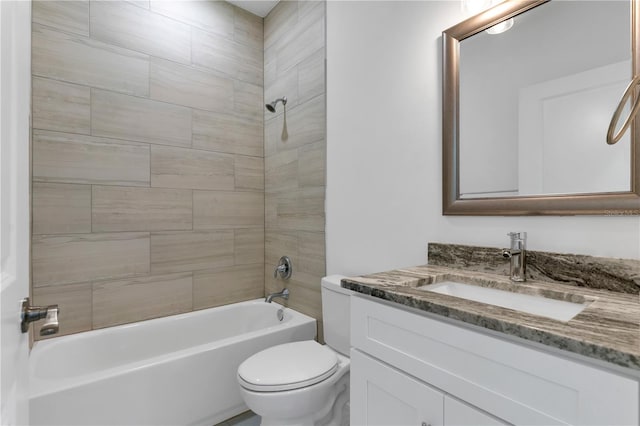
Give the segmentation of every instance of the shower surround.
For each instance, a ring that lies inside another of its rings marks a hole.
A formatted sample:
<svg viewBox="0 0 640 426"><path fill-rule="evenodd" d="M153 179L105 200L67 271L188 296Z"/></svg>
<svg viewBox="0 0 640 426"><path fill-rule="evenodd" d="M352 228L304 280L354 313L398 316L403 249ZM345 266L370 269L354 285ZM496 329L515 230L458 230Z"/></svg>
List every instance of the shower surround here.
<svg viewBox="0 0 640 426"><path fill-rule="evenodd" d="M325 3L321 1L282 1L264 20L223 1L34 1L33 6L32 51L33 96L32 175L32 297L35 304L60 304L60 335L69 334L247 300L288 287L292 293L287 305L320 320L321 316L320 278L325 275L324 213L326 124L325 103ZM273 269L282 254L292 258L295 273L288 282L273 280ZM286 95L286 111L280 104L274 114L267 111L264 103Z"/></svg>
<svg viewBox="0 0 640 426"><path fill-rule="evenodd" d="M280 1L264 20L264 71L265 103L284 97L288 99L285 107L279 103L273 113L264 108L265 120L265 284L267 294L278 291L286 286L292 292L285 304L316 319L322 319L320 285L321 277L325 276L325 190L326 136L325 41L325 1ZM287 281L273 278L274 269L282 255L289 256L293 263L293 276ZM322 340L322 322L318 321L319 339Z"/></svg>
<svg viewBox="0 0 640 426"><path fill-rule="evenodd" d="M153 1L136 2L98 1L34 1L33 6L32 49L33 98L32 173L32 295L35 304L60 304L60 335L79 332L261 297L264 291L263 20L228 3L216 1L183 2Z"/></svg>

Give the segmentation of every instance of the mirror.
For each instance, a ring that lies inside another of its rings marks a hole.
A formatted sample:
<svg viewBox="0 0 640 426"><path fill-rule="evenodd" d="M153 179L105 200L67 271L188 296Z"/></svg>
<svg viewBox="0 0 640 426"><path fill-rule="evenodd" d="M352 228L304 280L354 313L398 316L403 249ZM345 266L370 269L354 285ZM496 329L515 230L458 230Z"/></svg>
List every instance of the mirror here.
<svg viewBox="0 0 640 426"><path fill-rule="evenodd" d="M640 151L636 148L640 126L634 124L626 136L615 145L606 145L606 135L610 119L626 86L637 73L638 0L626 1L518 1L508 0L443 32L443 214L484 215L507 215L640 214ZM489 35L495 24L510 20L513 24L507 32Z"/></svg>

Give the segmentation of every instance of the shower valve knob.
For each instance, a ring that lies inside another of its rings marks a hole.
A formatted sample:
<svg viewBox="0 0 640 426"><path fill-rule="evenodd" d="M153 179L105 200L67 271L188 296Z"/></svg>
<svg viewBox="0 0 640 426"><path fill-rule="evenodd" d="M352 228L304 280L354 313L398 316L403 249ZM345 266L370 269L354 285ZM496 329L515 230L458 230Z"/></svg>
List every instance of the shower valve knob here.
<svg viewBox="0 0 640 426"><path fill-rule="evenodd" d="M283 280L288 280L291 276L293 271L292 266L292 262L288 256L282 256L279 261L279 262L274 271L274 278L278 278L278 274Z"/></svg>

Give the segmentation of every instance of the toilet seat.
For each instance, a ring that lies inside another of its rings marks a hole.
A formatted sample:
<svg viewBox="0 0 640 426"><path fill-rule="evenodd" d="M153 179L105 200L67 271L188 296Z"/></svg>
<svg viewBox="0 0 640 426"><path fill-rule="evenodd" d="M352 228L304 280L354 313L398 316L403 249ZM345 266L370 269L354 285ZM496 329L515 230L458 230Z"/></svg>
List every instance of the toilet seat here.
<svg viewBox="0 0 640 426"><path fill-rule="evenodd" d="M318 383L330 377L337 371L339 362L337 355L329 348L314 341L302 341L278 345L264 350L254 355L243 362L238 369L238 376L240 384L246 389L261 392L274 392L298 389Z"/></svg>

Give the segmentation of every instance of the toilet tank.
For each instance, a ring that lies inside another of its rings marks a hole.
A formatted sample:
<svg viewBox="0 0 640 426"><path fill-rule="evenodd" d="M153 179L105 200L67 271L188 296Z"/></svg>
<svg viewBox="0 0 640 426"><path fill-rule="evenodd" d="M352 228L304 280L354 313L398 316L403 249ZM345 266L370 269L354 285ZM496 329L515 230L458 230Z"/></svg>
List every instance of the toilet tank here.
<svg viewBox="0 0 640 426"><path fill-rule="evenodd" d="M323 323L324 339L327 345L345 356L349 356L350 342L350 297L353 293L352 291L345 289L340 286L340 281L345 276L337 275L333 275L322 278L321 287Z"/></svg>

